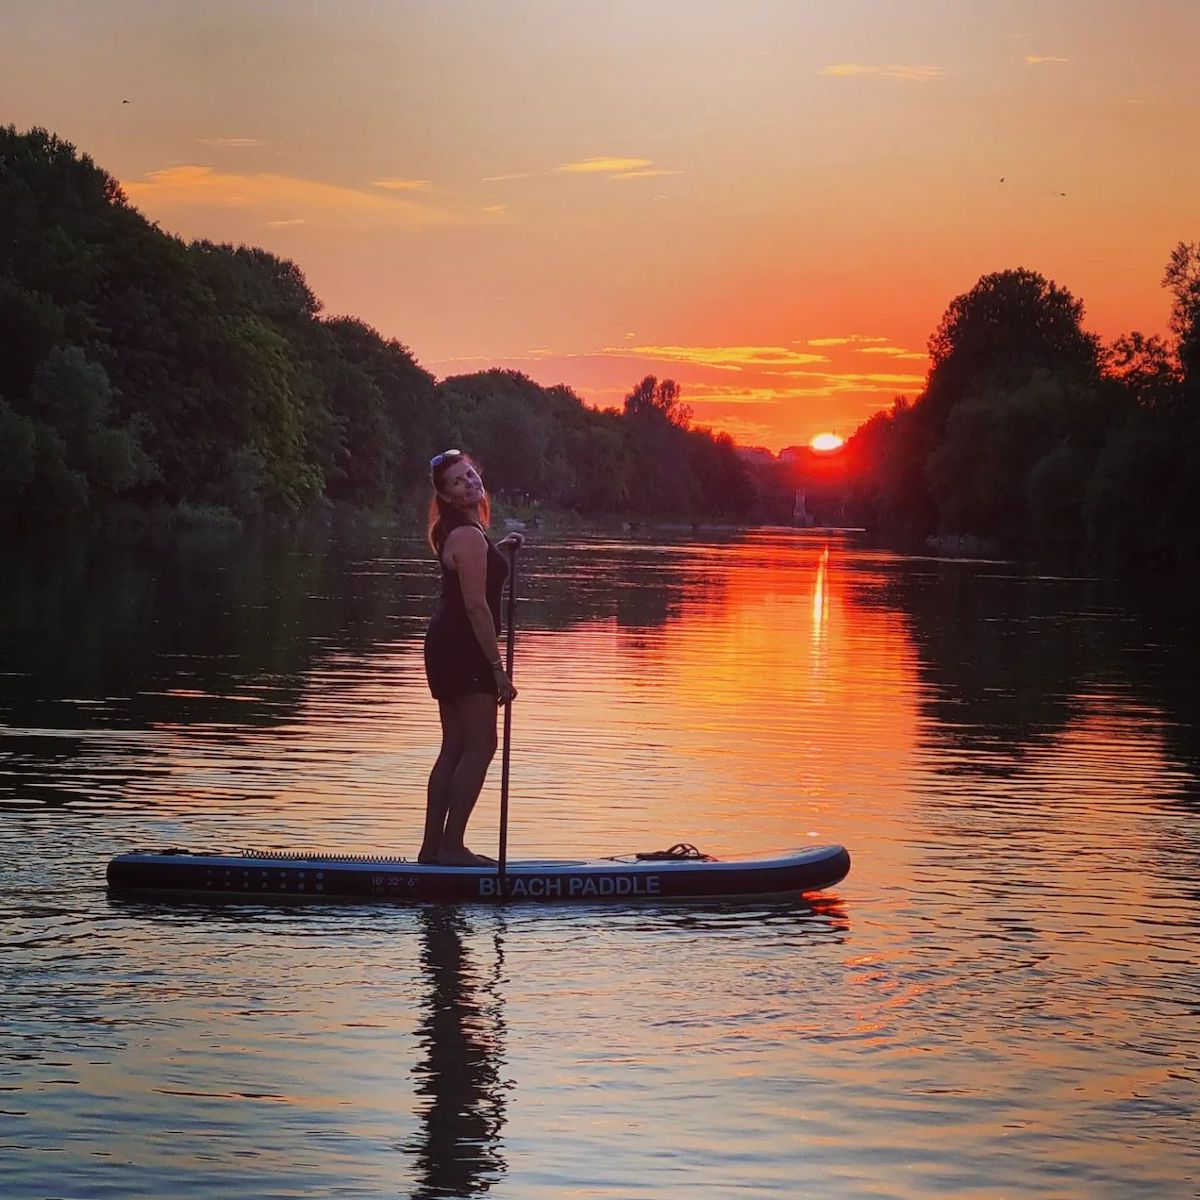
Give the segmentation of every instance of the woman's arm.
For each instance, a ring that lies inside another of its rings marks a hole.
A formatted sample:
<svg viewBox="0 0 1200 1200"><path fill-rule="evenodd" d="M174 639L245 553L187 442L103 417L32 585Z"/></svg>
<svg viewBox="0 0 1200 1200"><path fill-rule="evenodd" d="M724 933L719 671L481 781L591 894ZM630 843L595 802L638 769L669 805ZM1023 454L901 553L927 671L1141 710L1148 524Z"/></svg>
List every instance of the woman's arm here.
<svg viewBox="0 0 1200 1200"><path fill-rule="evenodd" d="M448 535L443 552L444 560L458 573L466 613L476 638L492 668L502 703L517 694L505 672L495 631L494 620L486 598L487 542L482 532L472 526L460 526Z"/></svg>

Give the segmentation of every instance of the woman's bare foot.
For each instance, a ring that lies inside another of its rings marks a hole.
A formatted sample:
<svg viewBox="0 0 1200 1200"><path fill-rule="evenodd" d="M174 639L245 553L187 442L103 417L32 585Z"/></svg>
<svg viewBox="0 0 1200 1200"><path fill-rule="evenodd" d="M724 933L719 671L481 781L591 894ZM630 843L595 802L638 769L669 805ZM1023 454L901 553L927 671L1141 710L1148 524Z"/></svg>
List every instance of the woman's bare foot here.
<svg viewBox="0 0 1200 1200"><path fill-rule="evenodd" d="M483 855L476 854L464 846L457 849L443 849L436 860L442 865L453 866L476 866L485 867L497 865L495 860Z"/></svg>

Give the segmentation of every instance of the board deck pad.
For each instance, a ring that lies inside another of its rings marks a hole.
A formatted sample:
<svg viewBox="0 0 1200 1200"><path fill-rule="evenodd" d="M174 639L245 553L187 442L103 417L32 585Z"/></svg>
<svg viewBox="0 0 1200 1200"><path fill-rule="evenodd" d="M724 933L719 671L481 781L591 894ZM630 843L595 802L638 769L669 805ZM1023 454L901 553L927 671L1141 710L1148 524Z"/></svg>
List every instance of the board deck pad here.
<svg viewBox="0 0 1200 1200"><path fill-rule="evenodd" d="M740 898L794 895L833 886L848 874L851 857L841 845L825 845L725 858L640 858L634 854L580 860L542 859L509 861L502 878L497 866L449 866L426 864L390 856L357 856L316 851L250 850L223 853L180 849L140 850L116 856L108 863L107 882L115 895L204 896L221 899L384 900L415 902L493 902L500 900L547 902L628 902L665 899Z"/></svg>

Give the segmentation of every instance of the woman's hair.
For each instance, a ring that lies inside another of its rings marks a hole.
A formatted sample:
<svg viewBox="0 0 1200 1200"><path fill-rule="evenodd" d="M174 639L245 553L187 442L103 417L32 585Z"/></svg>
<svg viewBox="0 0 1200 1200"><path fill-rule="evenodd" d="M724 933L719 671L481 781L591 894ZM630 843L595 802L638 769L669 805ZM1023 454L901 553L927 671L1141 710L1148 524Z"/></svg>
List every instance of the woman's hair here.
<svg viewBox="0 0 1200 1200"><path fill-rule="evenodd" d="M433 490L428 511L427 536L428 542L435 555L440 555L440 543L446 522L457 510L440 497L440 489L443 478L448 469L463 460L478 470L478 466L470 456L458 450L450 450L436 456L430 462L430 477ZM490 526L490 503L486 491L478 509L479 521L485 527Z"/></svg>

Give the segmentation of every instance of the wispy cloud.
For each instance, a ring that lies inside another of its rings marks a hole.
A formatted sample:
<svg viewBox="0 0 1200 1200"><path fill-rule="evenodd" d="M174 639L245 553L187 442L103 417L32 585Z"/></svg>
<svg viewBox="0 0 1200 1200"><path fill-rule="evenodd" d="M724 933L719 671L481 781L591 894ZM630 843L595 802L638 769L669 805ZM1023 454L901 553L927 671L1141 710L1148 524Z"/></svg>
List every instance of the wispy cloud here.
<svg viewBox="0 0 1200 1200"><path fill-rule="evenodd" d="M1065 57L1053 56L1041 56L1032 54L1025 56L1024 62L1030 65L1057 64L1067 63L1071 60Z"/></svg>
<svg viewBox="0 0 1200 1200"><path fill-rule="evenodd" d="M928 65L895 64L879 65L844 63L827 65L821 69L820 74L828 76L843 77L871 76L894 80L913 82L927 82L941 79L945 76L942 68Z"/></svg>
<svg viewBox="0 0 1200 1200"><path fill-rule="evenodd" d="M375 181L372 186L393 191L420 191L426 189L431 181L422 179L393 178Z"/></svg>
<svg viewBox="0 0 1200 1200"><path fill-rule="evenodd" d="M889 390L893 385L906 386L922 385L925 381L925 377L921 375L889 373L826 372L797 371L783 373L790 378L806 378L825 381L844 390L862 391L867 390Z"/></svg>
<svg viewBox="0 0 1200 1200"><path fill-rule="evenodd" d="M646 169L615 174L609 177L620 180L682 175L683 171L679 170L657 169Z"/></svg>
<svg viewBox="0 0 1200 1200"><path fill-rule="evenodd" d="M481 182L492 183L560 175L605 175L608 179L623 180L658 177L684 174L679 170L655 168L651 159L626 157L597 156L563 163L546 170L530 172L513 172L484 177Z"/></svg>
<svg viewBox="0 0 1200 1200"><path fill-rule="evenodd" d="M555 173L584 174L597 173L611 175L631 172L651 167L653 160L637 158L593 157L587 159L560 164L553 169Z"/></svg>
<svg viewBox="0 0 1200 1200"><path fill-rule="evenodd" d="M809 339L802 343L811 346L829 347L856 344L887 343L889 339L883 336L879 336L855 334Z"/></svg>
<svg viewBox="0 0 1200 1200"><path fill-rule="evenodd" d="M917 360L922 361L928 359L928 353L920 351L913 351L890 345L864 346L855 348L855 353L881 355L894 359Z"/></svg>
<svg viewBox="0 0 1200 1200"><path fill-rule="evenodd" d="M261 139L242 137L208 137L197 139L202 144L213 147L244 148L260 147L268 144Z"/></svg>
<svg viewBox="0 0 1200 1200"><path fill-rule="evenodd" d="M639 346L605 347L602 353L671 362L679 362L725 371L759 370L825 362L829 361L825 355L800 352L777 346L683 346L673 345L655 346L643 345Z"/></svg>
<svg viewBox="0 0 1200 1200"><path fill-rule="evenodd" d="M359 225L391 225L416 229L440 225L477 223L489 218L462 204L382 194L313 180L267 173L227 173L205 165L187 164L150 172L141 180L122 183L126 194L136 203L156 212L191 207L263 211L265 219L319 223L334 220L353 220ZM274 215L281 211L296 214L284 219Z"/></svg>
<svg viewBox="0 0 1200 1200"><path fill-rule="evenodd" d="M264 223L268 226L279 227L296 226L306 224L307 222L306 218L286 218L284 219L268 220Z"/></svg>

